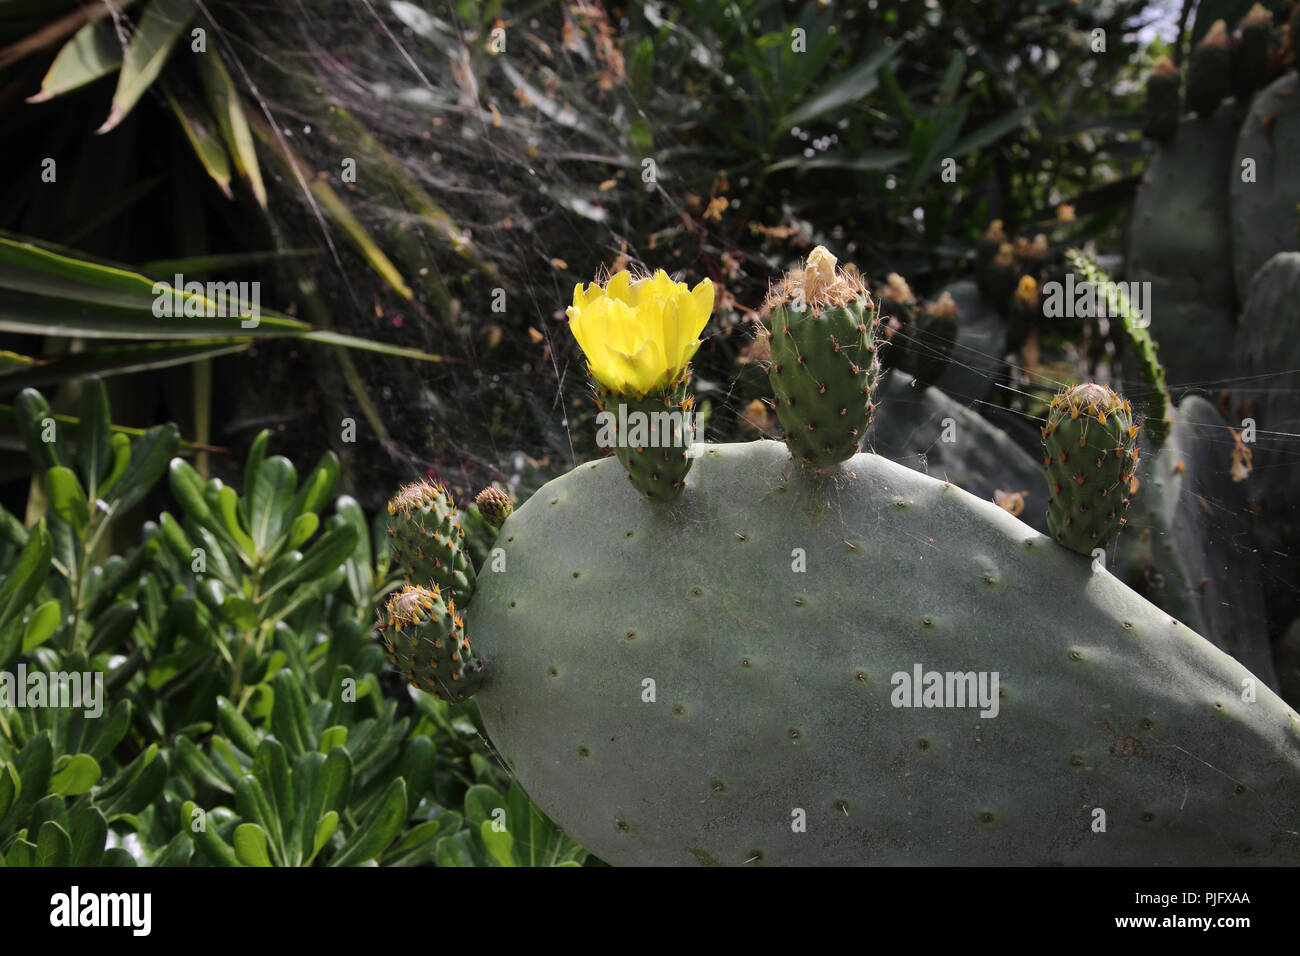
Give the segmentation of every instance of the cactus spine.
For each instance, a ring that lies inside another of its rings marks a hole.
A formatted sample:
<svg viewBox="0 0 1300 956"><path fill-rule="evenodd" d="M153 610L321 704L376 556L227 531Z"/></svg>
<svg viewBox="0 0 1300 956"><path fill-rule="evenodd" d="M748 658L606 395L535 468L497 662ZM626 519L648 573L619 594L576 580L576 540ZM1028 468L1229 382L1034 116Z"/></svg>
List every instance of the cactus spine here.
<svg viewBox="0 0 1300 956"><path fill-rule="evenodd" d="M786 443L794 457L807 467L817 469L833 466L856 454L875 410L872 399L880 368L876 343L879 315L861 280L855 274L836 268L836 258L821 245L811 252L804 268L793 271L778 284L770 301L772 329L768 332L771 349L769 376L776 398L776 412L786 432Z"/></svg>
<svg viewBox="0 0 1300 956"><path fill-rule="evenodd" d="M1052 400L1042 434L1046 455L1044 462L1051 496L1048 500L1048 525L1058 544L1083 554L1108 546L1125 523L1138 455L1136 440L1138 426L1133 423L1130 403L1105 386L1087 383L1062 389Z"/></svg>

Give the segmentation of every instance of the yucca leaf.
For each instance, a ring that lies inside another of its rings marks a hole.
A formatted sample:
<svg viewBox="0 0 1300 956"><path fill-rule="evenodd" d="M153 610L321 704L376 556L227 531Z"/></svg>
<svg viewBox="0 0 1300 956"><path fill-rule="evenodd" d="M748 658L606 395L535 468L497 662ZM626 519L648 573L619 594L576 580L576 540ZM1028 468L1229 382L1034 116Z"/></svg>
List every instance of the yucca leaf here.
<svg viewBox="0 0 1300 956"><path fill-rule="evenodd" d="M197 10L196 0L151 0L145 8L124 56L117 87L108 118L97 132L102 134L110 131L120 123L157 78L177 41Z"/></svg>
<svg viewBox="0 0 1300 956"><path fill-rule="evenodd" d="M43 80L40 92L27 99L29 103L43 102L102 78L120 67L124 54L111 18L102 18L84 26L61 49Z"/></svg>

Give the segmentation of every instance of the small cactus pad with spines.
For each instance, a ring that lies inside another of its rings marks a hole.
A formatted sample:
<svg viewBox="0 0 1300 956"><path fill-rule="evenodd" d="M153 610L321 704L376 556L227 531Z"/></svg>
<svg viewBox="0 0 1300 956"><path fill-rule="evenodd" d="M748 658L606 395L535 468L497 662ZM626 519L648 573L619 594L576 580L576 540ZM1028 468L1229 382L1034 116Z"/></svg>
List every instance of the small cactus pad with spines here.
<svg viewBox="0 0 1300 956"><path fill-rule="evenodd" d="M467 699L481 684L483 673L483 663L473 657L470 644L465 636L463 619L456 609L454 599L444 599L442 589L407 585L391 596L381 617L380 635L390 661L414 687L429 692L439 699L454 703Z"/></svg>
<svg viewBox="0 0 1300 956"><path fill-rule="evenodd" d="M404 486L388 504L387 533L392 540L393 564L400 569L406 584L428 587L436 584L463 607L467 605L473 591L474 572L453 498L443 485L418 481Z"/></svg>
<svg viewBox="0 0 1300 956"><path fill-rule="evenodd" d="M485 488L476 496L475 501L479 512L487 522L498 530L513 511L514 506L508 494L497 486L490 486Z"/></svg>
<svg viewBox="0 0 1300 956"><path fill-rule="evenodd" d="M1191 56L1187 75L1186 102L1187 108L1205 119L1211 116L1231 90L1232 81L1229 39L1224 21L1220 20L1215 22L1194 50Z"/></svg>
<svg viewBox="0 0 1300 956"><path fill-rule="evenodd" d="M1086 383L1062 389L1050 402L1047 421L1041 430L1045 449L1044 466L1049 484L1048 525L1058 544L1087 556L1097 548L1107 548L1124 524L1138 456L1136 441L1138 426L1134 424L1130 403L1104 385Z"/></svg>
<svg viewBox="0 0 1300 956"><path fill-rule="evenodd" d="M687 392L687 379L682 379L671 391L637 396L610 392L595 383L597 407L603 413L601 431L608 430L608 439L597 437L601 443L612 442L616 456L622 464L632 485L651 503L668 503L677 499L685 488L685 480L694 460L687 454L695 437L694 398Z"/></svg>
<svg viewBox="0 0 1300 956"><path fill-rule="evenodd" d="M1147 78L1146 97L1146 133L1158 142L1170 143L1177 135L1181 111L1181 73L1168 57L1161 56L1154 63Z"/></svg>
<svg viewBox="0 0 1300 956"><path fill-rule="evenodd" d="M809 256L806 267L787 275L774 291L771 314L769 378L776 398L776 412L786 432L786 443L794 458L808 468L821 469L846 460L856 454L875 410L872 399L880 368L875 346L879 317L861 280L849 271L836 269L836 259L823 247L817 247Z"/></svg>

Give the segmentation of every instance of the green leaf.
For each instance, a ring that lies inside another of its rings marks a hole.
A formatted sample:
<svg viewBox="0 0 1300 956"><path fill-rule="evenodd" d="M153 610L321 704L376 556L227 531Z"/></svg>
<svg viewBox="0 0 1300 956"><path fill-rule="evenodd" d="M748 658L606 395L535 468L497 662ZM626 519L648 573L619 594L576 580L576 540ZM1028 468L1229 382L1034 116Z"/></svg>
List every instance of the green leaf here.
<svg viewBox="0 0 1300 956"><path fill-rule="evenodd" d="M352 603L359 608L367 608L371 600L374 586L369 526L364 513L356 500L344 494L337 501L335 507L338 520L352 526L357 534L356 546L346 562L348 590Z"/></svg>
<svg viewBox="0 0 1300 956"><path fill-rule="evenodd" d="M822 88L818 94L782 118L778 124L779 131L783 132L795 126L804 124L829 112L856 101L872 93L879 84L878 72L886 63L891 66L900 54L897 45L886 44L874 51L858 64L848 69Z"/></svg>
<svg viewBox="0 0 1300 956"><path fill-rule="evenodd" d="M21 781L17 770L11 763L0 764L0 823L4 820L21 791Z"/></svg>
<svg viewBox="0 0 1300 956"><path fill-rule="evenodd" d="M76 867L86 867L98 865L103 857L108 828L107 823L101 811L93 805L76 806L70 813L71 858L70 865Z"/></svg>
<svg viewBox="0 0 1300 956"><path fill-rule="evenodd" d="M281 456L275 456L263 462L258 471L254 485L247 490L249 530L258 555L265 555L267 548L279 534L297 483L296 470L289 460Z"/></svg>
<svg viewBox="0 0 1300 956"><path fill-rule="evenodd" d="M256 483L258 474L266 457L266 450L269 443L270 433L269 429L263 429L256 437L252 443L245 466L244 483L243 487L247 491L252 489ZM249 524L249 516L247 512L247 502L245 499L240 506L244 509L242 516L245 522Z"/></svg>
<svg viewBox="0 0 1300 956"><path fill-rule="evenodd" d="M953 148L952 155L955 159L977 149L981 149L993 144L1014 130L1027 118L1035 113L1036 109L1031 106L1014 111L988 123L964 138Z"/></svg>
<svg viewBox="0 0 1300 956"><path fill-rule="evenodd" d="M294 759L307 752L315 749L305 700L300 684L291 671L286 669L278 672L273 679L274 699L272 710L272 730L275 736L284 746L290 757Z"/></svg>
<svg viewBox="0 0 1300 956"><path fill-rule="evenodd" d="M479 857L471 836L468 831L462 831L457 833L443 837L438 840L436 854L436 862L439 867L474 867L479 865Z"/></svg>
<svg viewBox="0 0 1300 956"><path fill-rule="evenodd" d="M267 835L258 825L251 823L244 823L236 827L233 836L234 851L238 860L245 866L268 867L272 865L267 850Z"/></svg>
<svg viewBox="0 0 1300 956"><path fill-rule="evenodd" d="M218 126L208 111L196 102L189 90L164 82L163 89L170 108L180 124L188 142L207 173L227 199L232 199L230 158L220 136ZM199 54L198 60L205 60L206 56Z"/></svg>
<svg viewBox="0 0 1300 956"><path fill-rule="evenodd" d="M79 537L84 538L89 526L90 518L89 505L84 491L74 472L65 467L58 466L47 471L45 477L46 490L49 497L52 510L76 531Z"/></svg>
<svg viewBox="0 0 1300 956"><path fill-rule="evenodd" d="M26 654L46 641L54 634L60 622L60 603L56 600L50 600L37 607L28 618L23 633L21 651Z"/></svg>
<svg viewBox="0 0 1300 956"><path fill-rule="evenodd" d="M110 435L110 416L107 392L101 380L92 376L83 381L80 403L80 414L78 434L78 462L89 499L98 497L97 491L100 481L106 477L111 464Z"/></svg>
<svg viewBox="0 0 1300 956"><path fill-rule="evenodd" d="M247 182L257 202L265 209L267 205L267 197L258 162L252 134L236 89L222 61L214 48L209 48L206 52L197 55L196 66L212 112L216 117L223 140L238 172Z"/></svg>
<svg viewBox="0 0 1300 956"><path fill-rule="evenodd" d="M0 821L0 832L6 832L9 824L25 820L36 803L47 794L53 766L53 748L48 731L42 731L29 741L17 757L16 768L21 784L16 790L7 818Z"/></svg>
<svg viewBox="0 0 1300 956"><path fill-rule="evenodd" d="M110 438L110 452L111 460L108 476L100 483L99 492L101 498L107 496L109 492L120 480L126 473L130 462L132 450L132 444L129 438L125 434L114 432Z"/></svg>
<svg viewBox="0 0 1300 956"><path fill-rule="evenodd" d="M220 515L225 529L243 552L250 560L255 559L258 553L257 547L242 525L239 513L239 496L231 486L223 485L218 492L218 503Z"/></svg>
<svg viewBox="0 0 1300 956"><path fill-rule="evenodd" d="M417 849L422 845L435 838L441 829L441 820L434 819L422 823L411 829L391 851L385 855L385 861L394 860Z"/></svg>
<svg viewBox="0 0 1300 956"><path fill-rule="evenodd" d="M340 525L328 531L314 543L299 562L262 594L263 599L269 598L275 592L324 577L338 568L356 548L357 532L352 526Z"/></svg>
<svg viewBox="0 0 1300 956"><path fill-rule="evenodd" d="M70 865L72 854L71 840L66 832L55 822L48 820L40 826L36 847L34 865L38 867L65 867Z"/></svg>
<svg viewBox="0 0 1300 956"><path fill-rule="evenodd" d="M30 534L26 544L13 565L0 581L0 626L17 619L27 604L46 582L50 570L53 551L53 543L42 518Z"/></svg>
<svg viewBox="0 0 1300 956"><path fill-rule="evenodd" d="M335 811L331 810L322 816L318 822L314 835L311 852L304 865L309 865L337 830L340 815Z"/></svg>
<svg viewBox="0 0 1300 956"><path fill-rule="evenodd" d="M217 696L218 721L223 731L230 740L250 757L256 753L260 745L259 736L250 723L239 713L231 702L223 696Z"/></svg>
<svg viewBox="0 0 1300 956"><path fill-rule="evenodd" d="M218 866L238 866L242 865L232 848L223 841L213 828L205 813L201 811L199 816L194 812L200 809L193 801L184 801L181 810L181 823L189 833L200 853L212 864Z"/></svg>
<svg viewBox="0 0 1300 956"><path fill-rule="evenodd" d="M145 8L135 31L124 55L118 83L108 118L97 132L106 133L118 125L159 75L174 46L196 11L196 0L152 0Z"/></svg>
<svg viewBox="0 0 1300 956"><path fill-rule="evenodd" d="M179 443L179 433L175 425L171 423L152 427L132 444L130 462L122 480L113 485L113 493L107 499L115 515L130 509L147 494L160 479L167 468L167 463L176 453Z"/></svg>
<svg viewBox="0 0 1300 956"><path fill-rule="evenodd" d="M284 546L294 551L313 535L318 528L320 521L319 516L311 511L297 516L293 521L286 538Z"/></svg>
<svg viewBox="0 0 1300 956"><path fill-rule="evenodd" d="M132 600L119 600L102 613L96 621L87 645L87 653L93 655L113 651L130 634L139 614L139 606Z"/></svg>
<svg viewBox="0 0 1300 956"><path fill-rule="evenodd" d="M33 389L27 388L20 393L14 404L15 419L22 437L30 455L36 461L41 472L67 463L58 444L59 427L47 402L41 394ZM0 304L0 326L2 323L4 306Z"/></svg>
<svg viewBox="0 0 1300 956"><path fill-rule="evenodd" d="M288 514L294 517L307 513L315 513L319 515L325 508L338 478L340 469L338 457L331 451L326 451L298 491L288 509Z"/></svg>
<svg viewBox="0 0 1300 956"><path fill-rule="evenodd" d="M107 17L85 25L63 46L43 79L40 92L27 100L31 103L43 102L83 86L111 73L121 65L123 54L112 17Z"/></svg>
<svg viewBox="0 0 1300 956"><path fill-rule="evenodd" d="M508 830L495 831L493 821L488 820L482 823L479 830L482 841L489 855L501 866L516 866L513 851L513 839Z"/></svg>
<svg viewBox="0 0 1300 956"><path fill-rule="evenodd" d="M376 857L393 842L405 822L407 809L405 781L398 777L389 784L374 811L344 844L340 850L329 862L329 866L347 866L363 864Z"/></svg>
<svg viewBox="0 0 1300 956"><path fill-rule="evenodd" d="M81 753L76 755L61 769L52 775L49 786L52 792L65 797L77 796L86 792L97 783L101 775L100 767L96 760L88 754Z"/></svg>

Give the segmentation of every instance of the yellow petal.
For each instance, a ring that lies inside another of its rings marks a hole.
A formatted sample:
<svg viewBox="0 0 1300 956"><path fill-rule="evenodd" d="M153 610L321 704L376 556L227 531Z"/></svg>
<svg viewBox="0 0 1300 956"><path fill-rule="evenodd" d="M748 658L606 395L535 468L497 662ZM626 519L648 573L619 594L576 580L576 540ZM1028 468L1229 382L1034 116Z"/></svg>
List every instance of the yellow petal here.
<svg viewBox="0 0 1300 956"><path fill-rule="evenodd" d="M605 296L621 301L629 305L634 305L634 300L629 292L630 274L627 270L622 270L610 278L604 289Z"/></svg>
<svg viewBox="0 0 1300 956"><path fill-rule="evenodd" d="M691 336L697 339L711 316L714 303L714 289L710 279L705 278L690 292L696 311L693 317Z"/></svg>

